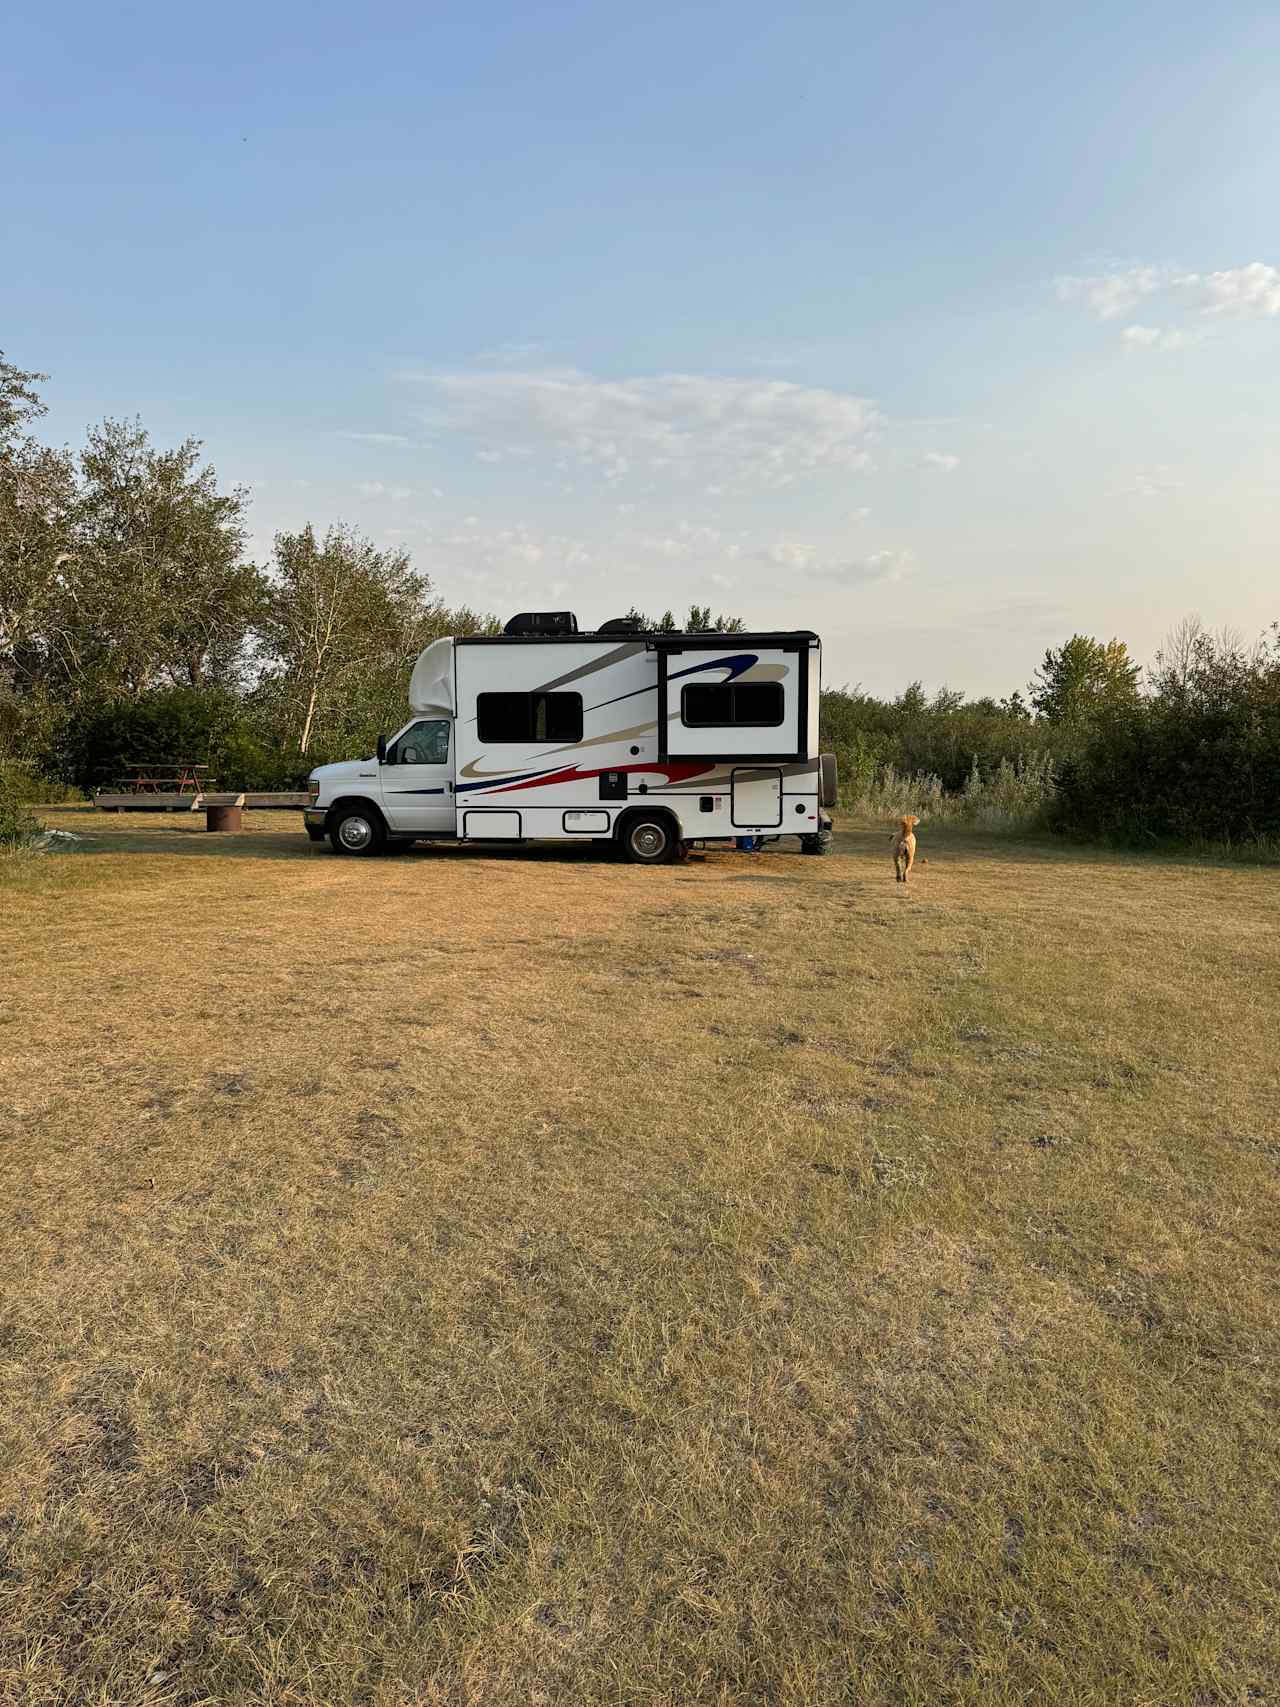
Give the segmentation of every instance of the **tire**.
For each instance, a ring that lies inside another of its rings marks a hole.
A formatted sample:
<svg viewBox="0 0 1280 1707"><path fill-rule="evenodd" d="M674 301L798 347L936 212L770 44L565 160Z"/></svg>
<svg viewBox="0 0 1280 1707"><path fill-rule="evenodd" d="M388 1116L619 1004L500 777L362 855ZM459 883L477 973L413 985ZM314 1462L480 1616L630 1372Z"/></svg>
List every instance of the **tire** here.
<svg viewBox="0 0 1280 1707"><path fill-rule="evenodd" d="M801 849L804 854L817 856L826 855L829 851L833 833L827 829L822 829L815 833L800 837Z"/></svg>
<svg viewBox="0 0 1280 1707"><path fill-rule="evenodd" d="M385 848L387 840L385 826L381 817L374 809L352 806L343 809L335 818L329 833L329 840L336 854L358 857L370 857L381 853Z"/></svg>
<svg viewBox="0 0 1280 1707"><path fill-rule="evenodd" d="M677 836L672 821L664 815L637 815L626 822L619 842L625 858L630 863L653 866L669 862L672 858L677 844Z"/></svg>

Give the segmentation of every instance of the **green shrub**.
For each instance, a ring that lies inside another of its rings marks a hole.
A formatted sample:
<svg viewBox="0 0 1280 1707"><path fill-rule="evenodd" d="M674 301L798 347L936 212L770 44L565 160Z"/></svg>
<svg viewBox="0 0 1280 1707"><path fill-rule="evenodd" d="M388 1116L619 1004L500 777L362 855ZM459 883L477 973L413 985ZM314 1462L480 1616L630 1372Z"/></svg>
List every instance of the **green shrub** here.
<svg viewBox="0 0 1280 1707"><path fill-rule="evenodd" d="M6 853L16 851L31 842L41 831L41 825L26 808L23 803L5 788L0 787L0 850Z"/></svg>
<svg viewBox="0 0 1280 1707"><path fill-rule="evenodd" d="M1280 636L1273 636L1253 651L1199 633L1178 666L1156 671L1149 694L1128 713L1099 724L1083 751L1062 770L1052 816L1054 827L1071 834L1140 845L1166 842L1215 847L1267 846L1280 838Z"/></svg>
<svg viewBox="0 0 1280 1707"><path fill-rule="evenodd" d="M12 760L0 761L0 797L8 796L17 801L32 804L64 803L83 799L82 791L57 779L42 775L32 763Z"/></svg>
<svg viewBox="0 0 1280 1707"><path fill-rule="evenodd" d="M842 805L858 815L890 820L912 812L924 822L964 824L991 830L1026 831L1044 824L1056 791L1056 768L1049 753L1033 753L1014 762L1005 756L985 775L975 755L962 789L947 793L939 776L925 771L906 772L889 765L877 767L872 777L856 791L842 792Z"/></svg>

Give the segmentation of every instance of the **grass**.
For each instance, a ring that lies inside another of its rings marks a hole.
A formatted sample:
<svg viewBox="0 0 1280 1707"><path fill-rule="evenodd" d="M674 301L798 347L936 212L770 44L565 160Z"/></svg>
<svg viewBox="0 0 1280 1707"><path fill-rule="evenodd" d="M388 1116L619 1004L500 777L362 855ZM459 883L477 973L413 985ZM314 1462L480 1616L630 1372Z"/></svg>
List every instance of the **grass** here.
<svg viewBox="0 0 1280 1707"><path fill-rule="evenodd" d="M371 863L336 860L278 815L247 815L243 836L207 836L200 824L44 808L44 820L91 836L80 851L11 864L0 875L0 1141L7 1227L0 1296L0 1700L24 1707L398 1707L446 1704L1197 1704L1271 1701L1280 1693L1277 964L1280 886L1273 871L1125 858L934 830L910 888L893 884L886 829L838 833L832 857L714 855L654 872L607 863L591 850L427 850Z"/></svg>

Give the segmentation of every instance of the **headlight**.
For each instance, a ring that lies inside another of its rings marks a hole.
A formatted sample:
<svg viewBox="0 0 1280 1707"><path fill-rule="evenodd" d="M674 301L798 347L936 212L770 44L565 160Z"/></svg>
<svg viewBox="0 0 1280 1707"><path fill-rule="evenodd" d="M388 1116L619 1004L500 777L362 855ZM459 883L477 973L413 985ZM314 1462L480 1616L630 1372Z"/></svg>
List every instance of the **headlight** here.
<svg viewBox="0 0 1280 1707"><path fill-rule="evenodd" d="M312 803L317 800L320 792L320 780L311 776L308 780L307 788L309 797Z"/></svg>

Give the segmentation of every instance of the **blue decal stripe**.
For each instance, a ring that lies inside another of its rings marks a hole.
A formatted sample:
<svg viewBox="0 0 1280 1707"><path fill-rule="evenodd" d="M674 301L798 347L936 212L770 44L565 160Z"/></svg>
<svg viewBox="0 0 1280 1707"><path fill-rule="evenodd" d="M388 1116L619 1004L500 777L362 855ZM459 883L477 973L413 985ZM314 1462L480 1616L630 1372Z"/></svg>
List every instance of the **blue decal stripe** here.
<svg viewBox="0 0 1280 1707"><path fill-rule="evenodd" d="M459 793L506 787L514 782L525 781L538 776L549 775L564 768L562 764L529 772L493 777L489 777L469 782L459 782L455 784L455 793Z"/></svg>
<svg viewBox="0 0 1280 1707"><path fill-rule="evenodd" d="M727 668L730 674L724 679L731 681L758 662L758 655L742 654L697 664L676 672L668 672L667 682L678 679L682 676L716 668ZM587 711L593 711L651 692L656 692L657 687L655 683L586 708Z"/></svg>

